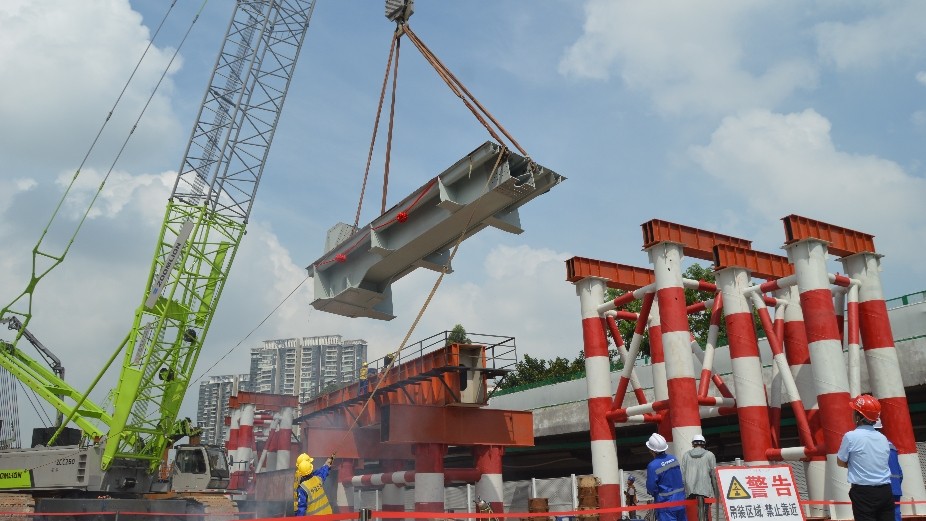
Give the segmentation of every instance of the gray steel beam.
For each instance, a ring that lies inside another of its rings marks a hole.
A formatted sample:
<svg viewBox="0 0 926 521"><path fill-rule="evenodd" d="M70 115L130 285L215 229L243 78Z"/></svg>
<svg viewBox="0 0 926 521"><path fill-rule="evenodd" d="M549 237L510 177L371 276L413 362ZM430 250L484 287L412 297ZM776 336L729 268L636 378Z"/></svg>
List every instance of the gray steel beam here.
<svg viewBox="0 0 926 521"><path fill-rule="evenodd" d="M314 309L350 317L366 317L384 320L394 319L391 284L417 268L450 272L449 259L451 250L461 236L465 239L489 226L515 234L523 233L518 208L563 181L564 177L509 150L492 173L502 148L497 143L486 142L367 225L349 235L343 233L345 225L337 224L328 238L329 251L306 268L314 280ZM401 212L408 216L404 223L396 219Z"/></svg>

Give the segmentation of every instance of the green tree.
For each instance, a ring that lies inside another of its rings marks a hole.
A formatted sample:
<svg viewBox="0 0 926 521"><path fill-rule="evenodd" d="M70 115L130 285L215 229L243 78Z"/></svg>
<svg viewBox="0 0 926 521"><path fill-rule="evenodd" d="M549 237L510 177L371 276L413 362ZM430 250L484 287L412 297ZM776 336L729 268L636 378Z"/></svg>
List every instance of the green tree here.
<svg viewBox="0 0 926 521"><path fill-rule="evenodd" d="M460 324L456 324L450 332L447 338L447 345L455 344L467 344L471 343L470 339L468 338L467 333L464 327Z"/></svg>

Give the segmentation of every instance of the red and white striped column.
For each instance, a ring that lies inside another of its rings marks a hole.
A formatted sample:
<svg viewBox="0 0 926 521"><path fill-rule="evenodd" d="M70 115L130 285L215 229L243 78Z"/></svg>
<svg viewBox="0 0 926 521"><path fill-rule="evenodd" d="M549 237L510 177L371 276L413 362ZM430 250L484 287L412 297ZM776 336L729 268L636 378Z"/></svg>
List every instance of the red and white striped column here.
<svg viewBox="0 0 926 521"><path fill-rule="evenodd" d="M846 366L843 354L826 263L827 247L825 242L815 239L805 239L786 246L790 260L795 268L798 287L814 377L824 442L826 449L826 478L825 491L826 499L849 503L848 493L847 470L837 465L836 454L845 433L854 428L852 411L849 405L849 386ZM834 504L830 511L830 519L853 519L851 508L849 504Z"/></svg>
<svg viewBox="0 0 926 521"><path fill-rule="evenodd" d="M447 445L432 443L434 444L423 443L414 445L415 461L415 512L444 512L445 507L444 494L444 464L443 459L447 449Z"/></svg>
<svg viewBox="0 0 926 521"><path fill-rule="evenodd" d="M653 382L654 402L665 402L669 401L669 395L662 335L662 329L659 317L659 307L658 302L654 297L650 313L649 320L648 335L650 346L651 367L653 374ZM671 419L666 411L662 411L660 421L656 429L669 443L671 453L681 455L673 445L672 424Z"/></svg>
<svg viewBox="0 0 926 521"><path fill-rule="evenodd" d="M242 404L240 408L240 414L238 434L238 445L235 457L235 467L231 476L231 482L236 484L239 490L247 486L249 467L253 455L254 435L253 426L256 406L253 404Z"/></svg>
<svg viewBox="0 0 926 521"><path fill-rule="evenodd" d="M473 447L473 451L476 470L480 472L481 476L475 487L477 496L489 503L494 513L504 513L504 492L502 476L502 458L504 451L504 447L479 445Z"/></svg>
<svg viewBox="0 0 926 521"><path fill-rule="evenodd" d="M290 450L291 446L294 412L294 408L290 406L283 406L280 412L280 423L275 445L277 455L276 462L276 469L279 470L291 468L291 464L292 458Z"/></svg>
<svg viewBox="0 0 926 521"><path fill-rule="evenodd" d="M383 465L384 476L381 478L382 486L382 510L393 512L405 512L405 489L404 484L409 482L407 474L412 473L404 471L404 461L400 460L384 460Z"/></svg>
<svg viewBox="0 0 926 521"><path fill-rule="evenodd" d="M873 253L860 253L841 259L848 276L860 281L858 310L862 341L868 369L869 383L874 395L881 403L882 432L898 448L898 457L904 476L902 485L904 500L911 498L916 501L926 501L926 492L909 411L909 407L902 381L902 375L894 342L880 279L880 255ZM926 505L901 505L905 513L926 514Z"/></svg>
<svg viewBox="0 0 926 521"><path fill-rule="evenodd" d="M229 488L234 489L238 489L238 480L240 476L236 471L238 467L237 462L237 451L239 444L239 437L241 412L240 408L237 408L229 410L230 420L228 435L225 445L226 450L232 461L230 471L231 471L230 478Z"/></svg>
<svg viewBox="0 0 926 521"><path fill-rule="evenodd" d="M604 508L619 507L621 502L618 463L615 442L615 431L613 423L606 418L611 405L611 390L610 365L603 318L598 314L598 308L604 301L605 279L590 277L576 283L576 290L580 300L586 373L587 377L589 430L591 441L592 471L600 481L599 494L599 507ZM602 521L610 521L618 518L618 514L602 514Z"/></svg>
<svg viewBox="0 0 926 521"><path fill-rule="evenodd" d="M687 310L681 264L682 257L682 244L663 242L646 249L650 260L654 267L659 318L662 334L662 344L665 361L666 382L670 404L668 415L671 424L675 455L684 454L692 448L691 439L701 432L700 410L697 398L697 387L691 350Z"/></svg>
<svg viewBox="0 0 926 521"><path fill-rule="evenodd" d="M744 291L750 284L750 274L746 269L732 267L719 270L715 274L718 288L722 293L722 301L730 354L737 408L737 412L743 449L743 459L747 465L759 465L767 463L767 451L772 445L771 429L768 405L762 373L762 367L752 312Z"/></svg>
<svg viewBox="0 0 926 521"><path fill-rule="evenodd" d="M783 335L785 355L803 404L815 446L824 447L823 433L820 423L818 404L803 315L798 288L792 286L776 292L776 296L788 301L784 314L784 328ZM826 462L825 456L817 455L804 462L804 466L809 500L814 501L824 501ZM813 517L821 517L825 515L825 508L818 505L811 505L809 515Z"/></svg>
<svg viewBox="0 0 926 521"><path fill-rule="evenodd" d="M335 501L337 506L336 513L342 513L353 512L353 501L354 497L352 481L356 460L344 458L337 460L337 488Z"/></svg>

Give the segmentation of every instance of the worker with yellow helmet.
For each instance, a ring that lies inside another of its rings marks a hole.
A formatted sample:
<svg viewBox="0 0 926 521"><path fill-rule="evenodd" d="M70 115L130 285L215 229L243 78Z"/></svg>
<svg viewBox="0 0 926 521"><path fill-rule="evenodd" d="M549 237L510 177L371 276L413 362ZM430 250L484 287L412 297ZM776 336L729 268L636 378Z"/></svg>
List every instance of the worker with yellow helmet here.
<svg viewBox="0 0 926 521"><path fill-rule="evenodd" d="M301 454L297 459L294 499L294 510L296 516L303 516L334 513L322 485L329 475L331 465L334 461L334 455L330 456L319 470L314 468L314 458L306 454Z"/></svg>

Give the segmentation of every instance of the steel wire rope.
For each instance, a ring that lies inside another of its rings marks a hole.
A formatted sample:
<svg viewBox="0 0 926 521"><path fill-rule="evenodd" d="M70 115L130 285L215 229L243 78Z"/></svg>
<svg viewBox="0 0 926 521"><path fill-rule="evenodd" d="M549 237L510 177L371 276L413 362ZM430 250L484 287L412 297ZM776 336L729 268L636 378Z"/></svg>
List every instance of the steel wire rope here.
<svg viewBox="0 0 926 521"><path fill-rule="evenodd" d="M272 317L278 309L308 280L309 276L307 275L294 289L278 304L244 337L217 360L208 368L202 372L199 376L191 381L190 385L194 384L200 381L207 373L218 365L222 361L226 358L244 342L268 320Z"/></svg>
<svg viewBox="0 0 926 521"><path fill-rule="evenodd" d="M22 389L26 397L33 409L37 414L44 427L48 427L51 422L50 417L43 407L38 407L32 399L32 395L36 395L31 388L25 387L23 383L17 379L17 382Z"/></svg>
<svg viewBox="0 0 926 521"><path fill-rule="evenodd" d="M425 58L445 81L451 89L470 109L478 120L483 123L494 137L496 136L466 98L470 100L509 140L514 147L524 156L529 156L517 141L475 97L438 57L421 41L407 23L402 28ZM501 144L501 139L497 139Z"/></svg>
<svg viewBox="0 0 926 521"><path fill-rule="evenodd" d="M399 36L399 32L394 32L391 41L387 63L381 89L380 97L375 118L372 136L367 158L366 164L354 225L355 230L358 226L367 182L377 135L388 79L392 66L392 60L396 42Z"/></svg>
<svg viewBox="0 0 926 521"><path fill-rule="evenodd" d="M395 65L393 69L393 77L391 95L390 115L388 123L387 142L385 150L383 185L382 195L381 214L384 214L386 210L388 185L389 176L391 161L391 152L393 137L396 99L397 85L397 80L399 65L401 38L397 38L395 48Z"/></svg>

